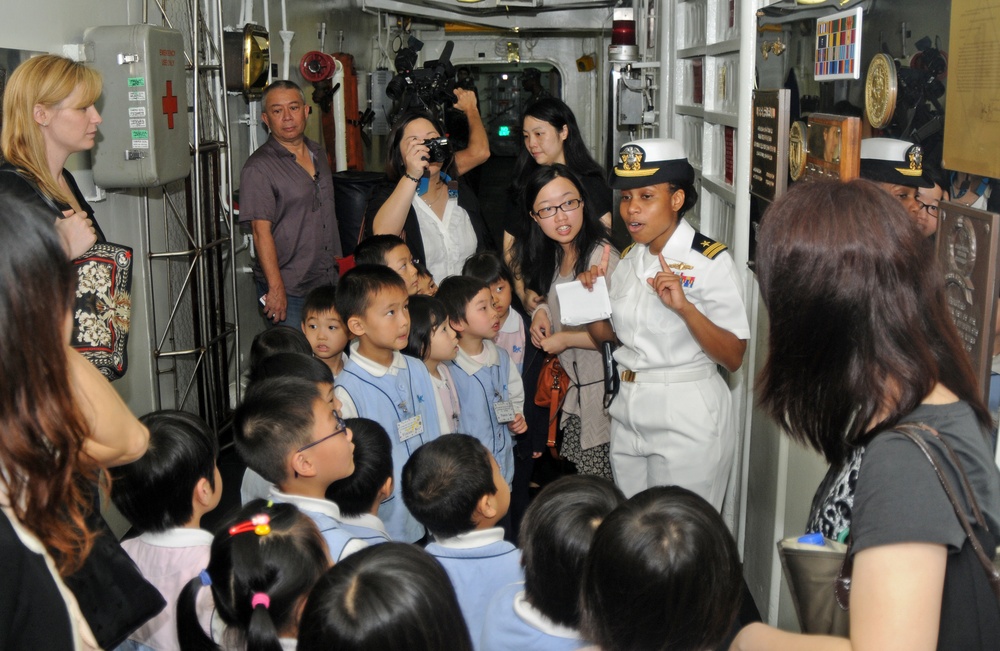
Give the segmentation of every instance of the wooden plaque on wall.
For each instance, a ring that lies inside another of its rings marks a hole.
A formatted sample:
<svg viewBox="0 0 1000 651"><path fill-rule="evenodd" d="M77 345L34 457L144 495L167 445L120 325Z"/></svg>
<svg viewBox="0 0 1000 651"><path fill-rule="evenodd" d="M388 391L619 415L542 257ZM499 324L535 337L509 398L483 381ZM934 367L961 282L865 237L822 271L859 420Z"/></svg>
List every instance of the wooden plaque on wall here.
<svg viewBox="0 0 1000 651"><path fill-rule="evenodd" d="M808 149L804 179L808 180L823 177L831 177L846 181L859 177L860 162L861 118L826 114L813 114L809 116L807 133Z"/></svg>
<svg viewBox="0 0 1000 651"><path fill-rule="evenodd" d="M949 307L960 336L973 364L984 398L988 399L989 381L992 358L993 336L997 302L997 263L1000 255L1000 214L983 211L953 202L941 202L936 245L936 254L944 276Z"/></svg>
<svg viewBox="0 0 1000 651"><path fill-rule="evenodd" d="M751 165L750 193L769 201L773 201L783 195L787 187L788 172L789 132L789 113L790 89L758 90L753 92Z"/></svg>

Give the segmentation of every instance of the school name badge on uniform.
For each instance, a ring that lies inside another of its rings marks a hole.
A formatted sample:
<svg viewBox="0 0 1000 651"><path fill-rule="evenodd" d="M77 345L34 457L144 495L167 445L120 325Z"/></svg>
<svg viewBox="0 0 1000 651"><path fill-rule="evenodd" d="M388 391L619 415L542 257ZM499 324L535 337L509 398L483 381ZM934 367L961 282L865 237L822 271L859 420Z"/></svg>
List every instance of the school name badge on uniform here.
<svg viewBox="0 0 1000 651"><path fill-rule="evenodd" d="M422 423L422 416L418 414L412 417L402 420L397 423L397 432L400 442L404 442L414 437L424 433L424 427Z"/></svg>
<svg viewBox="0 0 1000 651"><path fill-rule="evenodd" d="M500 400L493 403L494 410L498 423L503 424L509 423L515 420L516 415L514 410L513 403L509 400Z"/></svg>

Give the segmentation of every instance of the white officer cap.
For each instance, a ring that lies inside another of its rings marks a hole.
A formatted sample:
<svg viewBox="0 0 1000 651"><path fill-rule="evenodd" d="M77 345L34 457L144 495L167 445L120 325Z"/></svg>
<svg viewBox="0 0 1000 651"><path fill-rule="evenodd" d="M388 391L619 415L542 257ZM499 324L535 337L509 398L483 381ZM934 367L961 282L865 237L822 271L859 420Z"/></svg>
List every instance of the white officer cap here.
<svg viewBox="0 0 1000 651"><path fill-rule="evenodd" d="M691 184L694 179L694 170L688 161L683 147L679 141L666 138L634 140L621 146L619 153L619 161L613 169L609 179L609 185L616 189L629 189L672 182Z"/></svg>
<svg viewBox="0 0 1000 651"><path fill-rule="evenodd" d="M933 187L933 183L924 177L922 168L923 154L920 146L907 141L889 138L870 138L861 140L860 159L860 177L868 180L912 187Z"/></svg>

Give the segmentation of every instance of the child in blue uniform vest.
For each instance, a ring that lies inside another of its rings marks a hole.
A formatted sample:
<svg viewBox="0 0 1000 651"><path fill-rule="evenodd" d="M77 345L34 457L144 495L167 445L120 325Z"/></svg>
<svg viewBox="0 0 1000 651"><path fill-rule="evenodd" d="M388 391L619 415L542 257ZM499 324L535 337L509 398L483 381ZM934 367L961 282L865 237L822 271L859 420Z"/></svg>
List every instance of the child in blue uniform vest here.
<svg viewBox="0 0 1000 651"><path fill-rule="evenodd" d="M500 327L494 340L497 345L507 351L519 374L523 374L527 336L524 317L513 307L514 276L511 270L495 251L483 251L467 259L463 266L463 275L478 279L486 283L490 289L493 306L497 312L500 320Z"/></svg>
<svg viewBox="0 0 1000 651"><path fill-rule="evenodd" d="M425 549L443 565L455 588L459 603L474 644L480 639L487 605L503 586L523 579L519 550L503 538L503 529L495 525L505 516L509 506L510 492L496 461L476 438L464 434L451 434L438 439L417 450L403 469L403 498L412 513L436 538Z"/></svg>
<svg viewBox="0 0 1000 651"><path fill-rule="evenodd" d="M353 434L355 471L349 476L332 483L326 491L326 496L340 507L342 527L370 545L380 544L391 540L378 514L381 502L392 494L393 481L392 442L384 428L375 421L365 418L352 418L345 421Z"/></svg>
<svg viewBox="0 0 1000 651"><path fill-rule="evenodd" d="M234 440L238 454L249 467L273 484L268 499L278 502L293 504L315 521L329 548L331 558L337 560L368 545L349 534L339 523L340 514L338 506L325 498L325 491L332 482L350 475L354 470L352 434L336 410L340 403L331 404L318 390L315 383L295 377L278 377L252 382L234 416Z"/></svg>
<svg viewBox="0 0 1000 651"><path fill-rule="evenodd" d="M494 308L489 286L483 282L467 276L451 276L441 283L436 297L444 304L451 326L459 336L459 352L451 368L461 410L461 430L476 437L490 450L500 467L503 478L508 485L512 482L514 469L512 434L522 434L528 429L523 415L524 390L520 375L505 350L496 346L492 340L497 335L500 325L498 313Z"/></svg>
<svg viewBox="0 0 1000 651"><path fill-rule="evenodd" d="M440 430L433 386L427 370L422 362L406 356L399 352L408 345L409 325L407 288L400 276L385 266L368 264L355 266L340 279L337 297L337 310L357 339L351 345L351 354L339 378L335 391L342 403L344 416L371 418L384 427L393 442L394 489L391 496L381 504L379 514L392 540L403 542L416 542L425 536L424 529L408 512L399 495L399 473L411 454L422 445L438 437Z"/></svg>
<svg viewBox="0 0 1000 651"><path fill-rule="evenodd" d="M580 583L593 536L600 523L626 499L610 480L594 476L566 476L546 486L529 506L522 523L521 536L525 582L504 586L488 606L479 647L481 651L531 650L536 651L571 651L588 645L579 634L580 618L579 599Z"/></svg>

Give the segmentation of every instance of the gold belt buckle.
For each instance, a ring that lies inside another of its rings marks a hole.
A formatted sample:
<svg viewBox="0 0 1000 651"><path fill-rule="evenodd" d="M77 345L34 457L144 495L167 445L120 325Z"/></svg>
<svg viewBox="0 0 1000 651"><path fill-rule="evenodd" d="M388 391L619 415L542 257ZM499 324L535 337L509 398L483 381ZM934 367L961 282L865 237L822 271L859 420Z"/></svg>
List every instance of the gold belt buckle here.
<svg viewBox="0 0 1000 651"><path fill-rule="evenodd" d="M621 377L622 381L627 382L634 382L636 375L634 371L626 369L621 372Z"/></svg>

